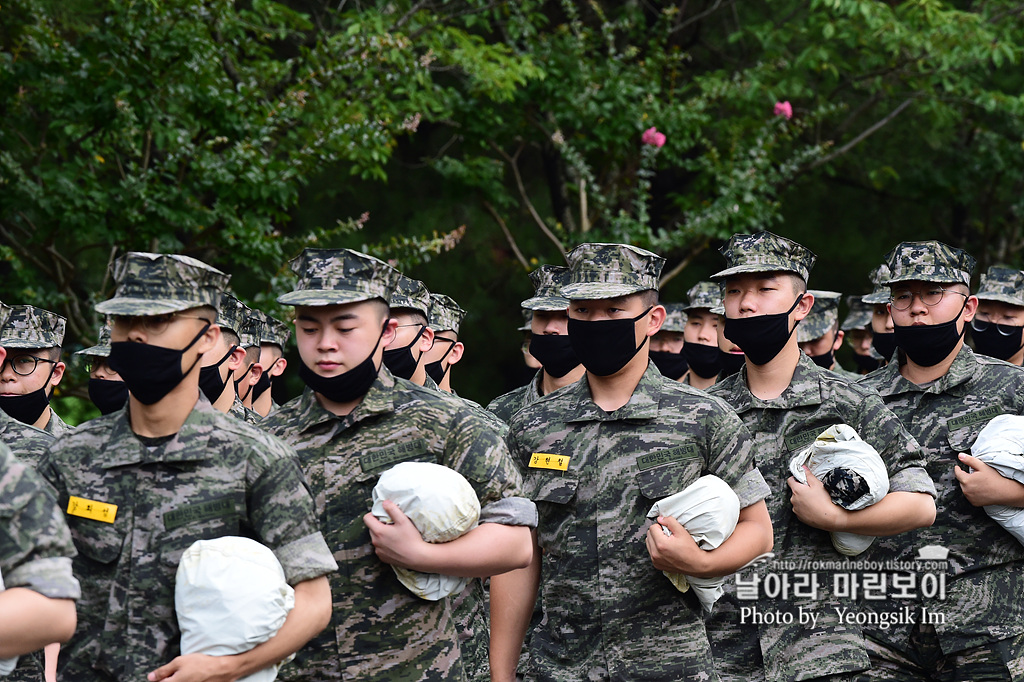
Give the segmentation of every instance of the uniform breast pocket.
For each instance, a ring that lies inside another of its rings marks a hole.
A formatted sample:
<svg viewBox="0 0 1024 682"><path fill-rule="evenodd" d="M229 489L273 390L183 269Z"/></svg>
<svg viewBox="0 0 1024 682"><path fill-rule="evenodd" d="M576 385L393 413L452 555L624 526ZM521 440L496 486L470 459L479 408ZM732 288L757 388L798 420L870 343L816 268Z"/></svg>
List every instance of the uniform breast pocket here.
<svg viewBox="0 0 1024 682"><path fill-rule="evenodd" d="M535 473L531 472L524 475L524 489L527 497L537 503L543 502L560 505L565 505L571 503L577 495L578 479L574 474L568 472L562 473L544 471Z"/></svg>
<svg viewBox="0 0 1024 682"><path fill-rule="evenodd" d="M102 564L110 564L116 562L120 557L125 540L126 533L117 527L117 524L69 515L66 518L74 544L80 555L92 561Z"/></svg>
<svg viewBox="0 0 1024 682"><path fill-rule="evenodd" d="M699 478L704 468L702 459L694 458L682 461L660 466L639 472L636 476L637 485L642 495L647 499L653 502L677 493L683 490Z"/></svg>
<svg viewBox="0 0 1024 682"><path fill-rule="evenodd" d="M162 561L169 566L176 567L184 551L198 540L207 540L228 536L237 536L247 532L248 528L243 528L241 515L244 509L244 496L240 493L220 496L203 497L184 501L179 505L162 513L163 530L159 538L159 548Z"/></svg>
<svg viewBox="0 0 1024 682"><path fill-rule="evenodd" d="M980 429L971 427L967 427L948 432L946 438L948 444L953 451L957 453L969 453L971 448L977 439Z"/></svg>

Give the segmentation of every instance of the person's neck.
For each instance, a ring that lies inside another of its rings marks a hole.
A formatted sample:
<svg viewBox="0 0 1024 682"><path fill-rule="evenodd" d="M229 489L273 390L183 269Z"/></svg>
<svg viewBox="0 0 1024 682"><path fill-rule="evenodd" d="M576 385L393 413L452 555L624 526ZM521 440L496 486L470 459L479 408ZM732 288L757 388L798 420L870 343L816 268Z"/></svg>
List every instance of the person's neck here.
<svg viewBox="0 0 1024 682"><path fill-rule="evenodd" d="M150 438L169 436L178 433L199 399L198 371L194 371L159 401L150 405L141 404L133 395L129 393L129 418L132 431L139 436Z"/></svg>
<svg viewBox="0 0 1024 682"><path fill-rule="evenodd" d="M717 380L717 375L710 378L701 377L691 370L687 374L690 386L699 389L705 389L709 388L715 384Z"/></svg>
<svg viewBox="0 0 1024 682"><path fill-rule="evenodd" d="M453 393L451 386L450 379L451 373L450 366L448 370L444 375L439 383L438 388L443 391L450 393Z"/></svg>
<svg viewBox="0 0 1024 682"><path fill-rule="evenodd" d="M320 393L314 393L317 400L324 409L337 416L344 417L351 413L364 399L365 395L359 397L351 401L343 402L337 402L330 400Z"/></svg>
<svg viewBox="0 0 1024 682"><path fill-rule="evenodd" d="M52 415L52 409L48 404L37 419L32 425L34 427L43 430L47 426Z"/></svg>
<svg viewBox="0 0 1024 682"><path fill-rule="evenodd" d="M944 376L949 370L963 346L964 342L962 337L951 353L944 359L935 365L926 367L916 364L904 353L906 361L899 369L901 375L910 382L918 385L930 383Z"/></svg>
<svg viewBox="0 0 1024 682"><path fill-rule="evenodd" d="M552 377L546 370L542 372L540 387L541 395L547 395L552 392L577 381L585 374L585 369L581 363L562 377Z"/></svg>
<svg viewBox="0 0 1024 682"><path fill-rule="evenodd" d="M789 387L800 359L801 352L794 336L792 336L777 356L764 365L754 365L747 357L746 361L747 377L747 385L752 395L761 400L767 401L777 398Z"/></svg>
<svg viewBox="0 0 1024 682"><path fill-rule="evenodd" d="M417 363L416 368L409 380L416 385L422 386L425 384L427 375L425 369L425 365L423 364L422 359Z"/></svg>
<svg viewBox="0 0 1024 682"><path fill-rule="evenodd" d="M635 355L625 367L615 374L604 377L588 374L587 379L593 401L606 412L613 412L628 403L648 367L648 352L646 346Z"/></svg>
<svg viewBox="0 0 1024 682"><path fill-rule="evenodd" d="M266 417L269 413L272 407L272 396L269 387L258 399L254 400L252 409L263 417Z"/></svg>
<svg viewBox="0 0 1024 682"><path fill-rule="evenodd" d="M229 381L225 387L221 394L215 402L213 402L213 407L223 413L227 414L233 405L236 397L233 384Z"/></svg>

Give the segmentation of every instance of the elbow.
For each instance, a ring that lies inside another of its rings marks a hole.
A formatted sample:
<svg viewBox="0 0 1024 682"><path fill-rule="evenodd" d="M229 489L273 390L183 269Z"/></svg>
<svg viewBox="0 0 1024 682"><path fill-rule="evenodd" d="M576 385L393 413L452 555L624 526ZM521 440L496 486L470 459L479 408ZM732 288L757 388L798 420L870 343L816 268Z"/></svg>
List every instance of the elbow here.
<svg viewBox="0 0 1024 682"><path fill-rule="evenodd" d="M75 601L69 599L56 600L54 617L53 622L54 626L53 637L54 642L63 644L70 640L76 630L77 624L77 613Z"/></svg>
<svg viewBox="0 0 1024 682"><path fill-rule="evenodd" d="M924 499L921 505L920 516L920 522L918 527L927 527L932 526L936 518L936 507L934 499L929 495L925 493L922 493Z"/></svg>
<svg viewBox="0 0 1024 682"><path fill-rule="evenodd" d="M513 564L509 570L516 570L525 568L531 565L534 555L534 543L531 529L525 526L518 527L516 542L510 553L510 560Z"/></svg>

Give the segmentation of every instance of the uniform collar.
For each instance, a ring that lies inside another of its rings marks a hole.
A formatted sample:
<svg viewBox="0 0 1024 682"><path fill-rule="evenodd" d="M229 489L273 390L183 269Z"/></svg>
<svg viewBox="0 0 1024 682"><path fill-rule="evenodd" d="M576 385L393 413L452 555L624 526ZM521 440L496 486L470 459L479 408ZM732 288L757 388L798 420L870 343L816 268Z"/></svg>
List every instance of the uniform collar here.
<svg viewBox="0 0 1024 682"><path fill-rule="evenodd" d="M390 413L394 411L394 392L397 382L393 374L382 364L377 377L361 401L348 415L340 416L325 409L317 400L314 391L307 387L300 398L298 418L306 430L321 424L337 421L350 420L354 423L374 415Z"/></svg>
<svg viewBox="0 0 1024 682"><path fill-rule="evenodd" d="M727 379L729 390L725 400L737 413L741 414L752 409L792 409L802 407L819 405L825 402L828 391L824 384L827 371L820 368L805 353L800 353L799 359L789 386L775 399L768 401L760 400L750 392L747 382L747 368L746 363L735 376Z"/></svg>
<svg viewBox="0 0 1024 682"><path fill-rule="evenodd" d="M101 468L108 469L123 466L151 463L188 463L205 461L211 453L208 442L216 429L209 423L220 414L200 391L199 398L178 433L169 441L151 450L145 446L131 430L129 418L129 404L113 416L114 422L111 435L94 456L94 460Z"/></svg>
<svg viewBox="0 0 1024 682"><path fill-rule="evenodd" d="M644 421L658 418L660 400L666 380L653 363L649 363L632 395L627 403L610 414L593 402L586 374L568 389L570 393L570 401L565 422L586 421Z"/></svg>
<svg viewBox="0 0 1024 682"><path fill-rule="evenodd" d="M915 384L902 376L899 371L899 360L901 354L898 350L892 362L877 371L878 379L872 384L879 394L889 396L916 392L921 393L946 394L962 397L968 394L968 381L974 376L978 366L977 358L972 350L964 344L946 373L933 382L923 386Z"/></svg>

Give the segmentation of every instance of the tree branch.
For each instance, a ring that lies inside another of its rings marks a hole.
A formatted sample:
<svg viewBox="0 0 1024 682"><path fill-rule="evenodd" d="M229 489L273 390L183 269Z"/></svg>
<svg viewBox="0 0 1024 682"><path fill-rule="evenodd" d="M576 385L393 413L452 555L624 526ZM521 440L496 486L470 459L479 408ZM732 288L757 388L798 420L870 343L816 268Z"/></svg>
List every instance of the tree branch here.
<svg viewBox="0 0 1024 682"><path fill-rule="evenodd" d="M662 276L659 283L659 288L663 288L666 284L680 274L685 268L689 266L698 255L708 248L710 242L706 239L702 242L692 247L686 257L670 271Z"/></svg>
<svg viewBox="0 0 1024 682"><path fill-rule="evenodd" d="M566 252L565 247L544 222L529 198L519 170L517 160L524 147L521 143L515 154L511 156L492 141L487 142L498 154L502 156L511 167L522 200L535 222L541 230L556 247L564 259Z"/></svg>
<svg viewBox="0 0 1024 682"><path fill-rule="evenodd" d="M509 229L504 221L490 202L485 200L482 202L484 207L498 224L505 236L517 259L526 271L530 270L529 263L522 253Z"/></svg>
<svg viewBox="0 0 1024 682"><path fill-rule="evenodd" d="M865 130L850 141L827 156L818 159L808 166L807 170L812 170L831 161L847 152L868 137L889 123L914 101L915 97L913 96L908 98L887 115Z"/></svg>

